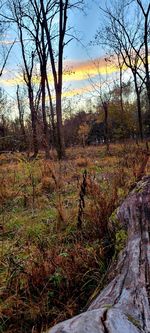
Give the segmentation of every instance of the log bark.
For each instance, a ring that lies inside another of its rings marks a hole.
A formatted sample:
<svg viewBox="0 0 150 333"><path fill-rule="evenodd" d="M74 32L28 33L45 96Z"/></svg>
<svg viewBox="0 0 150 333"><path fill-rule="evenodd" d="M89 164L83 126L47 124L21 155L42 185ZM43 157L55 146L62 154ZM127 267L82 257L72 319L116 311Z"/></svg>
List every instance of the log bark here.
<svg viewBox="0 0 150 333"><path fill-rule="evenodd" d="M119 208L117 212L117 217L122 225L127 231L127 241L124 249L120 254L115 268L112 273L111 282L102 290L98 296L89 307L87 311L78 315L73 318L58 324L48 331L50 333L137 333L141 332L150 333L150 176L146 176L141 180L128 196Z"/></svg>

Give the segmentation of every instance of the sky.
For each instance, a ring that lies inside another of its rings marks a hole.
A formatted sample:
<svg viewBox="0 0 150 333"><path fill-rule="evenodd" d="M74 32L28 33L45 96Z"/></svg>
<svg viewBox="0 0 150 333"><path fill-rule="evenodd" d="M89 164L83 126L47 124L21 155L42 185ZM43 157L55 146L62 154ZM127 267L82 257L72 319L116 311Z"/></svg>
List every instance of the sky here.
<svg viewBox="0 0 150 333"><path fill-rule="evenodd" d="M106 73L107 71L107 76L117 72L117 68L111 64L111 66L104 60L105 58L104 50L99 46L91 46L90 43L94 38L96 31L104 19L98 7L98 0L87 0L87 5L84 11L75 10L70 13L69 20L69 26L72 26L79 41L75 39L68 44L67 45L64 51L64 70L65 68L63 79L64 85L63 96L72 99L76 96L82 96L83 99L90 96L90 95L93 90L90 80L94 81L99 79L99 73L106 78ZM16 42L11 52L3 74L0 79L0 85L6 91L10 98L16 99L16 85L18 84L22 85L22 78L20 74L21 62L21 53L18 40ZM3 41L4 44L8 44L8 48L16 35L15 28L11 29L7 33ZM51 83L52 78L49 73L49 79ZM101 0L101 7L103 4L104 0Z"/></svg>

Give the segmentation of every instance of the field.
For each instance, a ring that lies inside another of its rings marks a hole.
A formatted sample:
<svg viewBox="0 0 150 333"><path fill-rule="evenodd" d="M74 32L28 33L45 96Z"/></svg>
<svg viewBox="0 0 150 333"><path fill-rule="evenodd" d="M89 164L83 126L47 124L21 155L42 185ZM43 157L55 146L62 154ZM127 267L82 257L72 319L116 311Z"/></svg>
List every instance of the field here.
<svg viewBox="0 0 150 333"><path fill-rule="evenodd" d="M126 240L126 232L119 224L115 216L114 212L143 173L149 173L149 165L144 169L147 157L144 145L127 144L111 145L109 154L106 153L104 146L68 149L66 160L58 162L54 153L52 160L46 161L41 153L35 161L29 161L25 154L16 153L0 155L0 259L0 333L35 333L46 332L47 328L59 321L66 319L78 313L86 308L89 300L93 299L97 293L106 283L106 274L109 270L111 261L116 259Z"/></svg>

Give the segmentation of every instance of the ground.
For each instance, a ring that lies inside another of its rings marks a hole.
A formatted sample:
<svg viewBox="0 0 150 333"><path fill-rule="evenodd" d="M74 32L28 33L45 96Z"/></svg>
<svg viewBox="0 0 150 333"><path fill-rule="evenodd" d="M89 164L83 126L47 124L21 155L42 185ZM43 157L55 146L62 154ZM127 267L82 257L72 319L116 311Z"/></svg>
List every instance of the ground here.
<svg viewBox="0 0 150 333"><path fill-rule="evenodd" d="M87 304L105 284L105 276L111 260L115 258L123 246L126 239L126 234L115 219L114 211L119 206L142 172L149 173L150 166L148 162L145 171L143 163L146 153L145 144L137 145L130 142L120 145L111 145L109 155L106 151L105 146L89 147L82 148L74 147L67 150L67 157L65 161L58 162L54 153L52 153L52 160L46 161L42 152L35 161L28 161L26 154L15 153L11 154L0 154L0 179L1 183L0 192L0 257L1 264L0 273L0 332L14 333L45 332L48 327L61 320L71 317L86 308Z"/></svg>

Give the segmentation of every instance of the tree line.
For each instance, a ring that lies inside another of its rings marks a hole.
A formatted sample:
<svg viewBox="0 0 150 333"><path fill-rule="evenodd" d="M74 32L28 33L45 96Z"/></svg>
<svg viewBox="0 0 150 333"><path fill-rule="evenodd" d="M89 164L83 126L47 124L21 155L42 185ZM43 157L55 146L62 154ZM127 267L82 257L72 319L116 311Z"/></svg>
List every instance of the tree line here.
<svg viewBox="0 0 150 333"><path fill-rule="evenodd" d="M79 112L77 116L72 116L64 121L64 107L62 99L64 61L64 48L74 37L69 21L71 10L83 10L86 5L85 1L65 0L8 0L0 6L1 26L1 31L8 27L17 29L17 37L21 46L22 66L21 70L25 88L24 92L20 85L16 86L16 97L18 109L18 120L6 126L6 116L3 105L1 114L0 133L1 139L15 132L16 138L18 129L23 139L22 148L27 147L32 139L33 158L37 156L40 146L44 147L46 159L50 157L50 145L56 148L59 160L65 157L65 147L67 143L67 133L66 124L75 128L76 118L80 119ZM98 29L91 44L96 44L98 48L103 47L106 54L106 67L108 62L117 64L119 73L119 83L113 85L108 82L100 82L99 87L91 78L90 81L97 95L96 100L96 107L90 108L96 112L97 121L104 124L101 129L106 145L115 135L111 128L115 122L118 133L118 138L135 137L142 139L149 134L150 124L150 78L149 65L150 21L149 17L150 5L147 0L134 0L130 2L121 0L122 1L105 4L103 8L99 6L99 11L104 21ZM86 120L85 125L81 123L75 131L79 139L74 141L80 142L80 136L84 137L83 133L91 130L93 123ZM29 117L25 119L24 114L24 96L28 100ZM127 67L132 77L127 83L124 78L124 71ZM2 65L1 75L7 61L11 48L7 53ZM1 96L0 102L2 106L4 96ZM6 136L6 127L9 131ZM39 140L39 133L41 138L41 144ZM134 100L131 99L134 93Z"/></svg>

